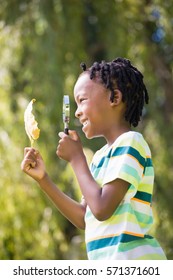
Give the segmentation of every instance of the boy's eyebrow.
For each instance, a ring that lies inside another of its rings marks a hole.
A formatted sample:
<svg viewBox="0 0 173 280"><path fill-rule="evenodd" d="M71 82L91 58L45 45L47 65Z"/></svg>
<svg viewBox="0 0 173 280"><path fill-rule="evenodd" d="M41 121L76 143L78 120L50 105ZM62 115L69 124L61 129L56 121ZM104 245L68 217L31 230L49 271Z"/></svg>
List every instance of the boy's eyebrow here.
<svg viewBox="0 0 173 280"><path fill-rule="evenodd" d="M75 102L79 101L79 100L81 96L84 97L86 96L86 93L85 92L81 92L79 93L75 96L74 97Z"/></svg>

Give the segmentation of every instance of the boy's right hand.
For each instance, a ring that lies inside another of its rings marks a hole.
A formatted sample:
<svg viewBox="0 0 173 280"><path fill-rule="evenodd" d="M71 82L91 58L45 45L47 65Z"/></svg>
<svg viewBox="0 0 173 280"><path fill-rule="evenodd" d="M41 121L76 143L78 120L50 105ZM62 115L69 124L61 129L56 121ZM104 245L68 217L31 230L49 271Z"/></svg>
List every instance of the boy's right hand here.
<svg viewBox="0 0 173 280"><path fill-rule="evenodd" d="M37 181L41 180L46 175L46 171L44 162L39 152L33 148L28 147L24 149L24 158L21 164L21 167L22 171L23 171Z"/></svg>

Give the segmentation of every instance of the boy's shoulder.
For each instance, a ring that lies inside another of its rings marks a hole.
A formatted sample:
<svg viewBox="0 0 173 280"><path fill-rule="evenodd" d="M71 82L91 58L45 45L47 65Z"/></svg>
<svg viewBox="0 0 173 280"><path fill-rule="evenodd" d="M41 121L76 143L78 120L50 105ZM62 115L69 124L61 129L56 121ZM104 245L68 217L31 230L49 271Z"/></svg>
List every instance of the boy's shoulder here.
<svg viewBox="0 0 173 280"><path fill-rule="evenodd" d="M141 133L134 131L130 131L122 134L118 137L110 147L107 144L102 147L101 149L96 152L96 155L106 154L120 147L132 147L140 152L141 154L146 155L146 154L150 155L151 152L150 151L148 144Z"/></svg>
<svg viewBox="0 0 173 280"><path fill-rule="evenodd" d="M141 133L134 131L130 131L126 133L123 133L120 137L115 140L118 140L114 142L114 147L112 148L116 149L118 147L131 147L139 152L141 155L146 156L151 156L151 152L149 146L144 137Z"/></svg>
<svg viewBox="0 0 173 280"><path fill-rule="evenodd" d="M148 145L145 139L144 140L144 136L140 133L135 131L128 131L130 132L126 132L120 135L114 142L112 146L115 147L118 145L125 145L123 146L129 145L133 145L133 142L136 142L142 145L146 145L146 144Z"/></svg>

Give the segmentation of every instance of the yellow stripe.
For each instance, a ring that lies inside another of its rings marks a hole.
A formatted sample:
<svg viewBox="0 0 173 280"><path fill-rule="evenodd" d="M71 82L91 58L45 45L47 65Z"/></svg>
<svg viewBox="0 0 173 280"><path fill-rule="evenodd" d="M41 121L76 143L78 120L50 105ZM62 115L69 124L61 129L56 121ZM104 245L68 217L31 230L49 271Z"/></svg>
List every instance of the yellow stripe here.
<svg viewBox="0 0 173 280"><path fill-rule="evenodd" d="M144 167L144 166L141 165L137 159L133 156L129 154L126 155L128 156L135 160L143 171Z"/></svg>
<svg viewBox="0 0 173 280"><path fill-rule="evenodd" d="M144 236L144 234L137 233L125 231L121 232L123 233L113 234L102 236L97 237L93 239L89 239L85 242L89 243L88 242L97 240L107 238L118 236L122 234L126 234L134 236L137 236L143 238Z"/></svg>
<svg viewBox="0 0 173 280"><path fill-rule="evenodd" d="M131 198L131 200L134 200L141 203L149 205L152 203L144 201L137 198L133 198L135 197Z"/></svg>

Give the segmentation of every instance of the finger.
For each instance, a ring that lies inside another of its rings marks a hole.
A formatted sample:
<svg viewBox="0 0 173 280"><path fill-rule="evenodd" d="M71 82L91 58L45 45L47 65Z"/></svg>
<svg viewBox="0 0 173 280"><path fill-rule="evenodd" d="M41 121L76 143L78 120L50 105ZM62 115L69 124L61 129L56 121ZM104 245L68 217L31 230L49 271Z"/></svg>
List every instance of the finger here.
<svg viewBox="0 0 173 280"><path fill-rule="evenodd" d="M67 134L66 134L63 132L59 132L58 134L60 138L64 138L66 136L67 138Z"/></svg>
<svg viewBox="0 0 173 280"><path fill-rule="evenodd" d="M34 149L30 147L25 147L24 150L24 156L29 152L31 152L31 150L34 154L35 149Z"/></svg>
<svg viewBox="0 0 173 280"><path fill-rule="evenodd" d="M59 146L58 146L56 151L56 155L60 158L62 158L60 156L61 154L59 148Z"/></svg>
<svg viewBox="0 0 173 280"><path fill-rule="evenodd" d="M22 171L26 172L30 170L30 169L35 167L36 165L36 161L34 161L30 159L26 159L21 163L21 167Z"/></svg>
<svg viewBox="0 0 173 280"><path fill-rule="evenodd" d="M59 148L57 146L56 155L59 156Z"/></svg>
<svg viewBox="0 0 173 280"><path fill-rule="evenodd" d="M38 152L37 152L33 149L29 149L24 158L24 159L28 159L31 160L36 161L38 157Z"/></svg>

